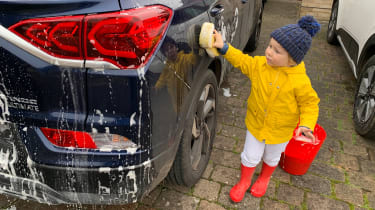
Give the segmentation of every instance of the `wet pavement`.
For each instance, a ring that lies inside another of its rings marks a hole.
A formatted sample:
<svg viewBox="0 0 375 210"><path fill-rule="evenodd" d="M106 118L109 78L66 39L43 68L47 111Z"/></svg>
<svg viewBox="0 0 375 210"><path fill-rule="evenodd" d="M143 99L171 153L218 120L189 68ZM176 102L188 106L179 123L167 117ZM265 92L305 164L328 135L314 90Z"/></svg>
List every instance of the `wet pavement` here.
<svg viewBox="0 0 375 210"><path fill-rule="evenodd" d="M240 172L240 153L243 148L246 130L244 122L246 111L246 101L250 91L250 81L237 70L233 69L229 74L223 87L229 87L232 97L224 97L221 91L217 135L209 164L201 180L192 188L172 186L165 182L162 183L144 199L140 203L118 206L62 205L56 207L4 196L0 196L0 209L135 209L139 210L156 209L212 209L216 210L225 209L360 209L375 209L375 140L368 140L355 133L352 118L352 112L356 82L354 77L342 51L338 46L330 46L325 40L327 25L322 23L322 31L314 37L312 46L305 58L305 64L313 86L321 99L320 112L318 123L324 127L328 136L306 175L300 176L293 176L278 168L273 175L269 187L265 196L261 198L252 197L248 191L243 201L237 204L230 201L229 191L239 178ZM299 4L291 0L268 0L265 7L261 36L258 48L252 55L263 55L269 39L269 35L274 29L297 21ZM259 174L260 166L256 172Z"/></svg>

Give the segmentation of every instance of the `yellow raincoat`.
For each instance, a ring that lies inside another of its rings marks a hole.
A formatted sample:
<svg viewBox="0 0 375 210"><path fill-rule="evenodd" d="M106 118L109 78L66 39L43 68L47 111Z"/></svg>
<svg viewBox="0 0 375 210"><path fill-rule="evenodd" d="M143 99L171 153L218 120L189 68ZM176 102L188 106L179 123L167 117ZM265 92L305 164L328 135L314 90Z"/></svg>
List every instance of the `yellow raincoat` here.
<svg viewBox="0 0 375 210"><path fill-rule="evenodd" d="M229 49L224 56L234 67L239 69L252 81L251 92L247 102L247 115L245 121L247 128L255 138L268 144L277 144L289 141L292 137L293 131L296 127L300 119L300 126L306 126L313 130L317 121L319 112L318 104L320 100L311 85L310 79L306 74L305 66L303 62L293 67L272 67L268 65L265 56L258 56L252 57L229 45Z"/></svg>

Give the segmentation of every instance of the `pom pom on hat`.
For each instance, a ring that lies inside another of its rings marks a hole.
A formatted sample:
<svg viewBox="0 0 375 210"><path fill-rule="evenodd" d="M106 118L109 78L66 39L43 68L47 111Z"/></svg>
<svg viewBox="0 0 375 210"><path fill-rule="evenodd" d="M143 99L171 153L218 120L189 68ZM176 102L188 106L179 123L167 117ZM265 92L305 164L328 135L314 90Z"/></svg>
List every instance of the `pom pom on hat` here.
<svg viewBox="0 0 375 210"><path fill-rule="evenodd" d="M312 37L314 37L316 33L320 30L320 24L312 17L314 16L304 16L298 21L298 25L303 29L308 32L311 36Z"/></svg>
<svg viewBox="0 0 375 210"><path fill-rule="evenodd" d="M309 49L311 45L312 39L320 29L320 24L311 16L303 16L298 22L298 24L290 24L282 27L275 30L271 33L271 37L275 39L290 55L297 64L301 62Z"/></svg>

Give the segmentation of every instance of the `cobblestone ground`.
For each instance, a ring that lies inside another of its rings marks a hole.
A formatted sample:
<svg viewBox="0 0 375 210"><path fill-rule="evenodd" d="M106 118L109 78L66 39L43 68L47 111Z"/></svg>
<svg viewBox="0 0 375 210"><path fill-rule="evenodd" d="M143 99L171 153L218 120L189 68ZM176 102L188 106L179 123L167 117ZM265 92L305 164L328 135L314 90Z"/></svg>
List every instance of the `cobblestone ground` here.
<svg viewBox="0 0 375 210"><path fill-rule="evenodd" d="M266 195L261 198L252 197L250 193L246 193L244 200L237 205L229 200L229 191L239 178L240 172L240 153L243 148L246 129L244 122L244 118L246 111L246 100L250 92L250 81L237 70L230 72L225 85L231 88L232 97L220 96L220 101L217 136L209 165L202 178L194 187L190 188L171 186L163 182L140 203L120 206L49 206L2 196L0 200L0 207L12 209L134 209L142 210L153 209L213 209L217 210L226 209L350 209L375 209L375 140L367 140L355 133L352 121L352 110L355 86L355 80L340 48L336 46L331 46L325 42L326 26L323 23L321 32L314 38L312 47L305 59L306 66L313 85L321 99L319 122L327 132L326 140L308 172L302 176L293 176L278 168L273 175ZM258 50L251 55L263 55L272 30L283 25L296 22L299 5L290 0L285 1L268 0L264 11L262 31ZM261 171L258 166L257 175Z"/></svg>

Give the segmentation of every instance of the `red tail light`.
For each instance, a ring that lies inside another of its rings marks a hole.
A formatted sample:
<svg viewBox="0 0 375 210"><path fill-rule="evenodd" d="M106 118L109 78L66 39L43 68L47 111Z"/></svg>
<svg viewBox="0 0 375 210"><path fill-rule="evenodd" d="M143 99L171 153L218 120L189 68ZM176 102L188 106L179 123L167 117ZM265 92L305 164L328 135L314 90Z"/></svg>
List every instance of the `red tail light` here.
<svg viewBox="0 0 375 210"><path fill-rule="evenodd" d="M47 128L43 127L44 128L40 128L45 137L53 144L60 147L84 148L93 149L97 149L102 151L121 150L135 151L139 148L134 142L127 138L116 134L106 133L90 133L77 131L56 129Z"/></svg>
<svg viewBox="0 0 375 210"><path fill-rule="evenodd" d="M71 16L33 19L22 21L8 28L24 39L53 56L63 58L105 61L109 62L122 69L133 68L138 68L144 66L152 55L166 30L172 16L172 10L166 7L160 5L152 6L111 13L99 14L83 16Z"/></svg>
<svg viewBox="0 0 375 210"><path fill-rule="evenodd" d="M64 17L42 18L22 21L10 27L10 30L14 32L24 39L28 41L37 47L41 49L47 53L53 56L62 58L79 59L83 59L83 54L81 48L81 37L82 21L84 16L68 16Z"/></svg>
<svg viewBox="0 0 375 210"><path fill-rule="evenodd" d="M155 49L166 29L171 16L171 10L165 7L159 6L152 6L124 11L108 14L91 15L86 17L85 26L85 30L87 39L85 43L86 53L86 59L91 60L95 60L100 59L105 60L123 68L138 68L147 62Z"/></svg>
<svg viewBox="0 0 375 210"><path fill-rule="evenodd" d="M96 149L97 147L91 136L88 133L84 132L65 130L54 129L48 128L40 128L43 133L51 143L57 146L64 147L85 148L89 148Z"/></svg>

